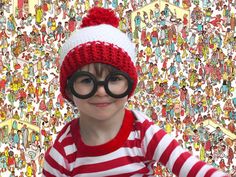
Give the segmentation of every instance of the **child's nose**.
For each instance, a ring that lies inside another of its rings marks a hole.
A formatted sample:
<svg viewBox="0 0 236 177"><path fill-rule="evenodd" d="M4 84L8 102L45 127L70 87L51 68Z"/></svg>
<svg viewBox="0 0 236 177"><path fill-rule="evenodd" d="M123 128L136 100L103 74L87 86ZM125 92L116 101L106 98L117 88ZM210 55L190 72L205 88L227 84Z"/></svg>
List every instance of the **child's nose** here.
<svg viewBox="0 0 236 177"><path fill-rule="evenodd" d="M104 87L104 85L98 85L97 91L96 91L95 95L98 96L106 96L107 95L106 91Z"/></svg>

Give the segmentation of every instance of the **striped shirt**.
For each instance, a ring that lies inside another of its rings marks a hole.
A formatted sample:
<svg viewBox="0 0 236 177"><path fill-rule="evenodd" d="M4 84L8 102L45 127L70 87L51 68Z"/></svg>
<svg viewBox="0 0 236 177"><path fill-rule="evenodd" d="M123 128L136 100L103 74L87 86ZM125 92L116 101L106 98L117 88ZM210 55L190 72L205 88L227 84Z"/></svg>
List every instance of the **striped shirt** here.
<svg viewBox="0 0 236 177"><path fill-rule="evenodd" d="M104 144L96 146L89 146L83 143L80 135L79 124L79 119L74 119L65 126L58 135L53 145L45 154L45 159L43 171L43 176L50 177L67 177L65 176L81 177L85 176L90 177L103 177L107 176L118 177L131 176L135 177L148 176L154 176L154 169L153 167L156 162L159 162L171 170L176 175L182 177L227 177L226 174L201 161L182 148L175 139L174 139L163 130L152 122L150 118L138 111L133 111L126 110L124 119L121 127L114 139Z"/></svg>

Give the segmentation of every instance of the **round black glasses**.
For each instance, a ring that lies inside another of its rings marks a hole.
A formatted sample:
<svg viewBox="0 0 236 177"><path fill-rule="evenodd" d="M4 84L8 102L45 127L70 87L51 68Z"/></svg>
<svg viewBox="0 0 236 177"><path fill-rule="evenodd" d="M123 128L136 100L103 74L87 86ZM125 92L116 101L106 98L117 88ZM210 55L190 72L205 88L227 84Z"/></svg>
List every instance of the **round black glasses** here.
<svg viewBox="0 0 236 177"><path fill-rule="evenodd" d="M96 92L99 86L104 86L105 92L110 96L114 98L122 98L126 96L131 92L133 83L132 79L130 78L128 74L120 71L114 71L108 74L104 81L98 81L94 75L89 72L85 71L78 71L69 79L68 83L72 94L77 97L81 99L86 99L93 96Z"/></svg>

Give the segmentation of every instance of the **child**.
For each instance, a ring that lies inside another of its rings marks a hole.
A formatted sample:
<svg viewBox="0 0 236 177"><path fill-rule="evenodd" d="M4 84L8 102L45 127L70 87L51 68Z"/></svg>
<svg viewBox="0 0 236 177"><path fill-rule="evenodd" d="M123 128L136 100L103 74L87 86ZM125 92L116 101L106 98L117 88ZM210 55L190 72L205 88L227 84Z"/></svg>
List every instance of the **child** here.
<svg viewBox="0 0 236 177"><path fill-rule="evenodd" d="M200 161L178 145L177 141L173 139L161 129L152 122L147 116L140 112L126 109L125 105L134 92L137 84L137 75L135 65L135 48L127 36L117 29L119 21L112 10L95 7L88 11L88 15L83 20L80 29L72 34L65 43L62 49L60 73L60 89L63 96L77 107L80 113L80 117L69 122L60 132L52 147L46 151L43 172L43 176L51 177L52 176L86 176L90 177L119 176L154 176L153 166L157 161L168 167L175 175L182 177L204 177L226 177L227 175L204 162Z"/></svg>

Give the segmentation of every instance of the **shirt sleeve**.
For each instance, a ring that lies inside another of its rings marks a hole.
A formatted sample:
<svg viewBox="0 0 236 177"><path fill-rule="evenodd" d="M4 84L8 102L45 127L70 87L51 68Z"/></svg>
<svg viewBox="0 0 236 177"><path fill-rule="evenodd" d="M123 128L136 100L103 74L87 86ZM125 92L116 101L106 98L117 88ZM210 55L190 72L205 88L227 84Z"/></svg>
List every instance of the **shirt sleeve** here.
<svg viewBox="0 0 236 177"><path fill-rule="evenodd" d="M151 160L155 160L153 161L159 162L165 166L170 170L176 175L180 177L230 177L227 174L200 160L189 152L181 147L176 140L159 127L152 123L147 124L143 134L144 136L143 142L143 146L145 153L146 159Z"/></svg>
<svg viewBox="0 0 236 177"><path fill-rule="evenodd" d="M58 135L54 143L46 152L44 157L43 172L43 177L59 177L57 176L64 177L71 176L71 169L73 168L70 164L68 159L69 159L65 149L67 145L68 139L68 134L70 131L70 124L72 123L68 123L67 125L63 127L63 128Z"/></svg>
<svg viewBox="0 0 236 177"><path fill-rule="evenodd" d="M56 177L60 176L61 177L65 177L70 176L70 168L67 158L66 160L66 155L64 150L61 144L57 141L56 140L52 147L49 148L45 154L44 160L43 171L43 177Z"/></svg>

